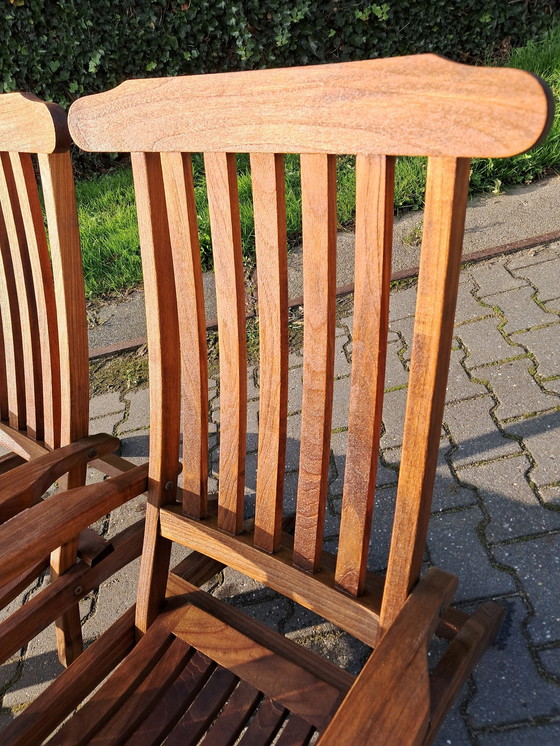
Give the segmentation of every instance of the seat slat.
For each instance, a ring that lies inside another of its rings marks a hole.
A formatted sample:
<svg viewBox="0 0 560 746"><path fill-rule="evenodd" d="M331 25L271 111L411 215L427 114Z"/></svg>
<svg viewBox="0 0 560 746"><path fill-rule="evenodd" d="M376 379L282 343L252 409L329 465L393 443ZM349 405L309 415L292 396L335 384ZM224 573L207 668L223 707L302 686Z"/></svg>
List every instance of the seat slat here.
<svg viewBox="0 0 560 746"><path fill-rule="evenodd" d="M316 729L306 721L294 715L291 715L275 743L275 746L306 746L316 731Z"/></svg>
<svg viewBox="0 0 560 746"><path fill-rule="evenodd" d="M202 735L212 722L217 714L229 697L239 679L235 675L219 665L212 674L198 695L166 739L166 745L171 746L188 746L196 744Z"/></svg>
<svg viewBox="0 0 560 746"><path fill-rule="evenodd" d="M288 389L287 261L286 216L283 155L275 154L254 154L250 155L256 241L260 350L259 383L260 387L258 460L256 494L255 531L255 546L270 552L279 549L282 526L282 513L286 444Z"/></svg>
<svg viewBox="0 0 560 746"><path fill-rule="evenodd" d="M220 377L220 442L218 519L220 528L231 534L238 534L243 528L243 500L244 496L247 401L247 371L245 325L245 304L241 236L235 154L230 153L208 153L204 155L210 215L215 275L219 341Z"/></svg>
<svg viewBox="0 0 560 746"><path fill-rule="evenodd" d="M271 743L286 717L287 711L281 704L269 698L265 698L261 703L253 717L249 723L247 729L238 742L238 746L264 746Z"/></svg>
<svg viewBox="0 0 560 746"><path fill-rule="evenodd" d="M4 340L4 329L2 321L2 310L0 307L0 421L7 421L9 416L8 411L8 390L6 358L6 354ZM1 224L3 220L0 208L0 242L2 239L2 229ZM0 284L0 292L3 292L1 282Z"/></svg>
<svg viewBox="0 0 560 746"><path fill-rule="evenodd" d="M301 160L303 238L304 329L304 356L301 428L301 444L294 546L294 565L312 573L318 569L322 546L329 463L332 408L335 318L336 254L336 160L333 155L303 154Z"/></svg>
<svg viewBox="0 0 560 746"><path fill-rule="evenodd" d="M450 355L469 179L470 160L435 156L428 161L425 211L414 330L400 470L390 552L380 622L380 635L392 624L419 576L426 538L438 452Z"/></svg>
<svg viewBox="0 0 560 746"><path fill-rule="evenodd" d="M60 445L61 411L60 367L58 330L54 284L42 213L31 155L10 152L10 157L24 225L37 307L40 340L43 389L44 427L44 441L51 449Z"/></svg>
<svg viewBox="0 0 560 746"><path fill-rule="evenodd" d="M120 743L131 735L140 722L145 720L159 700L167 695L167 690L192 655L193 649L180 640L175 638L143 679L105 726L94 733L88 743L92 746Z"/></svg>
<svg viewBox="0 0 560 746"><path fill-rule="evenodd" d="M338 587L355 596L363 591L367 563L379 451L387 342L391 264L394 189L394 157L358 155L356 162L356 233L355 256L354 318L352 352L352 369L347 450L337 562L335 579Z"/></svg>
<svg viewBox="0 0 560 746"><path fill-rule="evenodd" d="M26 424L28 433L31 437L39 440L43 440L43 392L40 342L37 309L25 230L20 207L20 202L9 153L0 153L0 199L4 216L6 232L11 251L16 291L18 295L23 353L23 375L25 384Z"/></svg>
<svg viewBox="0 0 560 746"><path fill-rule="evenodd" d="M148 716L126 742L126 746L154 746L161 743L180 719L204 685L215 668L215 663L199 652L194 650L194 653L175 681Z"/></svg>
<svg viewBox="0 0 560 746"><path fill-rule="evenodd" d="M18 298L12 258L10 250L9 241L4 215L4 207L0 203L0 257L2 264L0 275L0 295L4 299L1 318L3 329L3 337L5 358L9 425L18 430L25 429L26 417L25 386L22 337Z"/></svg>
<svg viewBox="0 0 560 746"><path fill-rule="evenodd" d="M205 746L225 746L235 743L236 739L253 712L262 695L259 691L244 681L240 681L217 718L205 735L202 742Z"/></svg>
<svg viewBox="0 0 560 746"><path fill-rule="evenodd" d="M190 154L168 153L161 156L162 168L174 270L179 319L182 385L183 487L183 509L185 514L199 519L207 513L208 450L208 372L203 287L191 158Z"/></svg>

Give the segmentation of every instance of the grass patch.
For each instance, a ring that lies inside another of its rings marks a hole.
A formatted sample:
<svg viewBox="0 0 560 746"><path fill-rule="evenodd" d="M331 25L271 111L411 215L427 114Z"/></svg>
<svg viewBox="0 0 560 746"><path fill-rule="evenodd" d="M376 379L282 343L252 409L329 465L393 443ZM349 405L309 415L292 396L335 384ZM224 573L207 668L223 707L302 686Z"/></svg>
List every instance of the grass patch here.
<svg viewBox="0 0 560 746"><path fill-rule="evenodd" d="M87 296L91 299L124 290L141 282L142 276L132 178L129 168L76 184ZM536 73L550 84L558 107L552 129L545 142L531 152L505 159L473 160L470 186L471 194L498 193L503 187L529 183L536 179L560 169L560 25L539 41L514 50L506 64ZM423 205L427 159L404 157L397 160L395 179L395 212L421 209ZM241 154L237 159L239 182L239 194L244 260L249 267L254 264L254 228L249 157ZM288 245L293 247L301 241L301 193L299 156L287 155L285 159ZM212 267L210 226L203 161L201 154L195 154L193 158L194 180L202 263L205 270ZM349 155L337 158L338 218L340 227L352 227L354 220L355 188L355 159Z"/></svg>

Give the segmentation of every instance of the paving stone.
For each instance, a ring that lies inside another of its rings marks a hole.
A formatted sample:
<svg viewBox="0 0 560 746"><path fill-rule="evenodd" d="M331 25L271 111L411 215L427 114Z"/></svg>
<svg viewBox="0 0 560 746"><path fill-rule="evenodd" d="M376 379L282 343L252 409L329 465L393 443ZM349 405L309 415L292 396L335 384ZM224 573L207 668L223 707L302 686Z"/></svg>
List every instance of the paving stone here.
<svg viewBox="0 0 560 746"><path fill-rule="evenodd" d="M515 569L523 586L529 595L535 612L529 620L528 630L534 643L549 643L554 640L560 641L560 615L557 602L560 597L560 534L548 534L547 535L518 543L514 543L499 547L495 547L494 552L497 560Z"/></svg>
<svg viewBox="0 0 560 746"><path fill-rule="evenodd" d="M544 532L560 528L560 512L549 511L541 506L524 477L530 463L524 455L489 463L468 467L460 471L460 479L466 483L478 488L481 497L490 515L490 521L485 530L486 537L491 543Z"/></svg>
<svg viewBox="0 0 560 746"><path fill-rule="evenodd" d="M92 435L102 433L106 433L110 435L113 435L118 425L123 413L113 414L91 420L89 426L89 434Z"/></svg>
<svg viewBox="0 0 560 746"><path fill-rule="evenodd" d="M338 323L339 327L345 327L349 330L350 334L350 337L353 333L353 315L339 319L337 323Z"/></svg>
<svg viewBox="0 0 560 746"><path fill-rule="evenodd" d="M455 316L455 325L457 325L492 314L492 310L486 307L473 295L474 285L471 278L466 274L462 274L461 281L459 285Z"/></svg>
<svg viewBox="0 0 560 746"><path fill-rule="evenodd" d="M416 303L417 285L415 284L406 288L394 290L390 296L390 306L389 310L391 327L395 321L408 317L414 316Z"/></svg>
<svg viewBox="0 0 560 746"><path fill-rule="evenodd" d="M408 392L406 388L400 390L392 391L385 394L383 405L382 419L385 429L381 439L381 447L384 449L402 445L406 401Z"/></svg>
<svg viewBox="0 0 560 746"><path fill-rule="evenodd" d="M510 271L515 271L519 269L540 264L555 259L560 251L560 242L554 242L545 247L532 248L528 250L517 252L508 256L506 261Z"/></svg>
<svg viewBox="0 0 560 746"><path fill-rule="evenodd" d="M248 452L256 451L258 447L258 424L259 400L254 400L247 403L247 421L246 444L246 448Z"/></svg>
<svg viewBox="0 0 560 746"><path fill-rule="evenodd" d="M560 429L560 410L537 416L504 426L504 431L522 438L523 442L535 461L535 465L529 476L539 487L560 481L560 456L556 431Z"/></svg>
<svg viewBox="0 0 560 746"><path fill-rule="evenodd" d="M438 460L434 485L432 503L432 511L437 512L444 510L476 504L476 495L474 491L465 487L461 486L453 474L445 457L446 452L450 449L449 441L444 439L438 453Z"/></svg>
<svg viewBox="0 0 560 746"><path fill-rule="evenodd" d="M502 292L514 289L528 284L527 280L522 278L513 276L504 265L502 258L494 261L484 262L474 266L470 269L470 273L478 287L477 295L482 298Z"/></svg>
<svg viewBox="0 0 560 746"><path fill-rule="evenodd" d="M560 742L560 723L554 723L546 725L538 725L530 721L526 725L509 729L499 732L493 732L481 734L477 739L477 743L481 746L555 746Z"/></svg>
<svg viewBox="0 0 560 746"><path fill-rule="evenodd" d="M523 345L534 355L538 363L537 371L538 375L544 378L555 376L560 374L560 324L554 324L549 326L520 333L514 335L512 340ZM560 277L560 267L558 276Z"/></svg>
<svg viewBox="0 0 560 746"><path fill-rule="evenodd" d="M121 453L122 457L131 460L134 458L145 459L149 458L149 430L146 429L129 432L126 436L121 438Z"/></svg>
<svg viewBox="0 0 560 746"><path fill-rule="evenodd" d="M344 324L343 326L340 320L338 320L337 325L335 329L335 336L337 339L340 338L344 338L349 339L349 333L348 329Z"/></svg>
<svg viewBox="0 0 560 746"><path fill-rule="evenodd" d="M507 320L504 329L506 335L518 331L528 329L532 327L550 323L558 319L558 316L543 311L532 298L535 292L532 287L528 286L486 297L484 301L499 308Z"/></svg>
<svg viewBox="0 0 560 746"><path fill-rule="evenodd" d="M390 333L398 334L398 337L401 341L401 346L404 342L404 349L401 349L400 354L401 358L409 363L411 355L414 325L415 320L414 317L409 317L393 322L389 323Z"/></svg>
<svg viewBox="0 0 560 746"><path fill-rule="evenodd" d="M558 709L558 688L541 678L528 650L522 632L522 625L526 612L523 602L516 598L508 601L499 601L507 610L507 616L499 633L497 641L486 651L473 674L476 687L475 695L468 705L468 715L471 726L475 728L486 726L508 724L548 715Z"/></svg>
<svg viewBox="0 0 560 746"><path fill-rule="evenodd" d="M498 329L500 319L493 317L461 325L455 329L455 336L459 338L467 349L468 354L464 362L467 369L475 368L523 354L522 348L510 345L501 334Z"/></svg>
<svg viewBox="0 0 560 746"><path fill-rule="evenodd" d="M127 393L125 397L130 403L127 419L119 426L119 433L136 430L149 425L150 407L150 397L148 388L142 389Z"/></svg>
<svg viewBox="0 0 560 746"><path fill-rule="evenodd" d="M548 261L529 266L521 267L513 271L517 276L526 279L532 283L537 290L538 299L542 302L557 299L560 295L559 291L558 280L560 276L560 254L554 258Z"/></svg>
<svg viewBox="0 0 560 746"><path fill-rule="evenodd" d="M406 385L408 381L408 372L405 368L401 359L398 354L402 347L402 343L400 339L396 342L388 344L387 351L385 379L384 386L386 390L401 386Z"/></svg>
<svg viewBox="0 0 560 746"><path fill-rule="evenodd" d="M548 410L560 403L560 399L552 394L548 394L541 389L529 372L533 365L532 361L528 358L506 362L499 365L485 367L475 373L479 379L488 381L499 401L495 414L500 421Z"/></svg>
<svg viewBox="0 0 560 746"><path fill-rule="evenodd" d="M247 393L248 401L260 398L259 377L259 367L248 368L247 375Z"/></svg>
<svg viewBox="0 0 560 746"><path fill-rule="evenodd" d="M443 723L434 741L434 746L471 746L472 741L465 721L460 711L460 704L464 698L465 686L458 695L455 703L447 714Z"/></svg>
<svg viewBox="0 0 560 746"><path fill-rule="evenodd" d="M96 611L83 625L82 631L85 644L89 644L96 639L107 629L135 602L137 590L140 565L140 558L137 558L114 574L101 585L97 596ZM136 512L135 519L141 516Z"/></svg>
<svg viewBox="0 0 560 746"><path fill-rule="evenodd" d="M291 413L301 411L302 404L303 382L303 368L291 368L288 373L288 412Z"/></svg>
<svg viewBox="0 0 560 746"><path fill-rule="evenodd" d="M492 566L477 534L477 527L483 519L483 515L478 507L474 506L457 512L442 513L431 516L427 541L431 560L435 565L455 574L460 579L455 597L455 602L516 591L515 581L509 574Z"/></svg>
<svg viewBox="0 0 560 746"><path fill-rule="evenodd" d="M95 418L104 416L110 414L121 412L125 409L125 404L120 399L120 395L117 391L108 393L93 397L90 401L90 418Z"/></svg>
<svg viewBox="0 0 560 746"><path fill-rule="evenodd" d="M462 350L452 350L451 354L447 385L446 394L446 401L449 402L459 401L479 395L487 393L485 386L471 380L462 365L461 362L465 355Z"/></svg>
<svg viewBox="0 0 560 746"><path fill-rule="evenodd" d="M331 427L334 430L343 427L348 427L349 408L351 381L350 377L339 379L334 382L333 397L333 403Z"/></svg>
<svg viewBox="0 0 560 746"><path fill-rule="evenodd" d="M560 506L560 486L556 485L550 487L540 488L540 492L541 498L545 504Z"/></svg>
<svg viewBox="0 0 560 746"><path fill-rule="evenodd" d="M560 395L560 378L555 380L547 381L542 381L541 384L544 389L550 392L555 394Z"/></svg>
<svg viewBox="0 0 560 746"><path fill-rule="evenodd" d="M377 572L384 570L387 566L394 514L396 498L396 487L385 487L376 490L373 517L370 549L368 555L368 568Z"/></svg>
<svg viewBox="0 0 560 746"><path fill-rule="evenodd" d="M502 456L517 453L521 450L519 444L504 437L497 428L490 415L490 410L494 404L491 395L462 401L445 406L443 419L449 429L452 437L458 447L451 455L452 462L457 467L462 467L471 462L492 459Z"/></svg>
<svg viewBox="0 0 560 746"><path fill-rule="evenodd" d="M351 369L344 347L348 340L339 337L335 339L334 360L334 374L335 378L343 376L347 376L351 373Z"/></svg>
<svg viewBox="0 0 560 746"><path fill-rule="evenodd" d="M549 673L557 677L560 682L560 647L538 651L538 656L543 667Z"/></svg>

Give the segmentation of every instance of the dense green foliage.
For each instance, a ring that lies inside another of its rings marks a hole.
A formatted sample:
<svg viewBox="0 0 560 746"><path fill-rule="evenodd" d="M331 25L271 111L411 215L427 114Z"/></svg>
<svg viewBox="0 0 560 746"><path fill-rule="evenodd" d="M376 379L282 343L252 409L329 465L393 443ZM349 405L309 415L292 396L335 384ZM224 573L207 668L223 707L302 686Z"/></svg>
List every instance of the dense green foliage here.
<svg viewBox="0 0 560 746"><path fill-rule="evenodd" d="M29 90L42 97L66 105L77 96L111 88L127 78L195 73L359 59L432 51L463 61L477 61L491 54L496 56L541 34L551 23L552 8L558 6L554 0L390 0L374 3L364 0L190 0L3 0L0 54L0 90Z"/></svg>

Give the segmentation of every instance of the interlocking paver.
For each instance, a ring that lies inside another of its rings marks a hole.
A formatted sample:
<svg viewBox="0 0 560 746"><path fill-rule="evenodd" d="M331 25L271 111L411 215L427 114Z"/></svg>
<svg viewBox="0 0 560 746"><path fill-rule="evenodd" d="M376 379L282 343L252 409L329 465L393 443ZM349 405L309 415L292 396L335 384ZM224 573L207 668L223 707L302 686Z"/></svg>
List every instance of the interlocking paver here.
<svg viewBox="0 0 560 746"><path fill-rule="evenodd" d="M483 461L511 454L517 453L521 450L519 444L504 437L497 428L490 414L490 410L494 404L494 399L489 395L446 405L443 418L450 431L452 437L457 446L451 456L452 461L456 467L462 467L474 461Z"/></svg>
<svg viewBox="0 0 560 746"><path fill-rule="evenodd" d="M385 429L381 439L381 446L383 449L398 446L402 443L406 400L408 391L404 388L399 390L391 391L385 394L383 405L382 419Z"/></svg>
<svg viewBox="0 0 560 746"><path fill-rule="evenodd" d="M90 418L95 418L124 411L125 407L125 403L122 401L118 392L110 392L94 397L90 402Z"/></svg>
<svg viewBox="0 0 560 746"><path fill-rule="evenodd" d="M473 294L475 286L470 276L466 273L461 276L461 280L459 285L457 303L455 318L455 324L458 325L468 321L480 318L485 316L492 315L492 310L484 306Z"/></svg>
<svg viewBox="0 0 560 746"><path fill-rule="evenodd" d="M448 402L460 401L475 396L487 393L485 386L470 379L461 362L466 354L461 350L452 350L447 383L446 400Z"/></svg>
<svg viewBox="0 0 560 746"><path fill-rule="evenodd" d="M535 746L554 746L560 743L560 723L555 723L544 725L538 725L531 722L523 726L519 726L499 732L492 732L481 734L478 739L477 743L481 746L528 746L528 744L535 744Z"/></svg>
<svg viewBox="0 0 560 746"><path fill-rule="evenodd" d="M500 319L493 317L465 324L455 328L455 336L461 340L468 352L464 365L470 369L507 359L524 353L522 348L508 344L498 329Z"/></svg>
<svg viewBox="0 0 560 746"><path fill-rule="evenodd" d="M477 370L476 374L479 379L488 381L499 401L495 414L500 421L548 410L560 404L560 399L553 394L549 394L541 389L530 372L533 367L533 362L528 357Z"/></svg>
<svg viewBox="0 0 560 746"><path fill-rule="evenodd" d="M485 302L500 309L506 320L504 331L508 334L533 327L551 323L558 320L558 316L544 311L533 299L534 291L532 287L528 286L486 297Z"/></svg>
<svg viewBox="0 0 560 746"><path fill-rule="evenodd" d="M481 298L517 288L528 284L527 280L512 275L504 265L502 259L485 262L471 268L470 274L478 286L477 295Z"/></svg>
<svg viewBox="0 0 560 746"><path fill-rule="evenodd" d="M528 631L534 643L560 642L560 615L558 611L558 600L560 596L560 533L549 533L544 536L518 543L513 543L506 546L495 547L494 554L499 561L515 569L525 590L529 595L534 611L528 622Z"/></svg>
<svg viewBox="0 0 560 746"><path fill-rule="evenodd" d="M398 320L408 317L413 316L415 312L417 286L415 284L405 288L397 290L391 294L389 312L391 325Z"/></svg>
<svg viewBox="0 0 560 746"><path fill-rule="evenodd" d="M515 273L518 269L540 264L555 259L560 250L560 242L555 242L543 247L533 248L528 250L514 253L508 256L504 257L505 262L510 270Z"/></svg>
<svg viewBox="0 0 560 746"><path fill-rule="evenodd" d="M484 532L489 541L501 541L544 532L554 529L560 529L560 512L549 511L541 505L525 479L525 475L530 465L528 460L524 455L488 463L467 467L459 472L460 480L477 488L490 517L490 521Z"/></svg>
<svg viewBox="0 0 560 746"><path fill-rule="evenodd" d="M558 279L560 275L560 250L557 257L545 262L528 266L522 267L512 270L517 277L523 278L531 282L531 284L537 288L537 297L543 302L558 298L560 294L559 290Z"/></svg>
<svg viewBox="0 0 560 746"><path fill-rule="evenodd" d="M386 390L400 386L406 385L408 381L408 373L399 355L399 351L402 347L402 343L399 339L399 341L388 344L387 350L385 380L384 385Z"/></svg>
<svg viewBox="0 0 560 746"><path fill-rule="evenodd" d="M462 486L453 474L446 458L446 454L450 451L450 445L448 440L443 439L439 452L432 501L432 510L435 512L476 504L476 493L471 489Z"/></svg>
<svg viewBox="0 0 560 746"><path fill-rule="evenodd" d="M537 372L539 376L546 378L560 374L560 323L525 332L515 334L512 338L514 342L521 344L526 347L528 351L534 355L537 362ZM560 279L560 268L558 276Z"/></svg>
<svg viewBox="0 0 560 746"><path fill-rule="evenodd" d="M530 473L531 480L540 487L560 481L560 454L558 446L558 431L560 427L560 411L543 414L504 426L504 431L520 437L536 463Z"/></svg>
<svg viewBox="0 0 560 746"><path fill-rule="evenodd" d="M540 488L540 494L543 501L546 504L552 505L560 507L560 486L556 485L555 486Z"/></svg>
<svg viewBox="0 0 560 746"><path fill-rule="evenodd" d="M541 664L546 671L556 677L560 680L560 647L557 647L549 649L541 650L537 653Z"/></svg>
<svg viewBox="0 0 560 746"><path fill-rule="evenodd" d="M128 414L125 420L119 424L118 434L135 430L146 426L149 421L149 416L150 396L148 388L127 392L125 398L129 403Z"/></svg>

